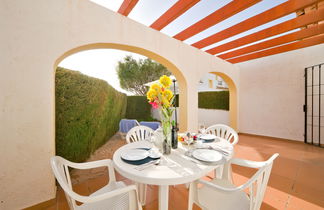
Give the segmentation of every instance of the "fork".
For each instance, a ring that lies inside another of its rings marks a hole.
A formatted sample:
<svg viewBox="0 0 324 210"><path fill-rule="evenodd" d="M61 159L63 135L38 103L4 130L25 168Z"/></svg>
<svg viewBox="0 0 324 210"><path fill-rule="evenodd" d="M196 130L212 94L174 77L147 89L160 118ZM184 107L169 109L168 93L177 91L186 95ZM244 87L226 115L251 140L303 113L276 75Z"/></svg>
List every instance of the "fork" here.
<svg viewBox="0 0 324 210"><path fill-rule="evenodd" d="M159 165L160 163L160 159L156 159L158 160L153 160L149 162L139 166L135 167L135 169L141 171L153 165Z"/></svg>

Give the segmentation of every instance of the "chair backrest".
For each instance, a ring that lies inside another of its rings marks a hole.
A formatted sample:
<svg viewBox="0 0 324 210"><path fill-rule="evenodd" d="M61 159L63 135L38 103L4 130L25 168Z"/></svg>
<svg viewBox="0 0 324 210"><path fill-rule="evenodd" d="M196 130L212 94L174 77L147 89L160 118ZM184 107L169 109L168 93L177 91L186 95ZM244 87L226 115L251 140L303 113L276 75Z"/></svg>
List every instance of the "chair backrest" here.
<svg viewBox="0 0 324 210"><path fill-rule="evenodd" d="M217 136L225 139L231 143L233 145L237 144L238 140L238 135L236 131L232 128L226 125L222 124L216 124L211 126L206 129L205 133L213 134Z"/></svg>
<svg viewBox="0 0 324 210"><path fill-rule="evenodd" d="M127 133L126 138L127 143L129 143L144 140L150 138L153 134L154 130L146 126L137 126L135 127L134 127Z"/></svg>
<svg viewBox="0 0 324 210"><path fill-rule="evenodd" d="M73 191L70 174L69 171L69 166L71 162L63 158L58 156L55 156L51 158L51 166L54 174L57 180L64 191L69 205L70 209L76 209L77 205L75 200L70 196L73 192L74 193Z"/></svg>
<svg viewBox="0 0 324 210"><path fill-rule="evenodd" d="M251 178L247 183L242 186L242 189L249 189L249 193L248 195L250 199L250 209L253 210L259 210L261 206L266 189L267 185L270 175L273 163L273 162L279 155L280 154L276 153L266 161L262 162L258 162L248 161L245 164L243 159L242 162L236 164L254 168L259 168L258 170Z"/></svg>

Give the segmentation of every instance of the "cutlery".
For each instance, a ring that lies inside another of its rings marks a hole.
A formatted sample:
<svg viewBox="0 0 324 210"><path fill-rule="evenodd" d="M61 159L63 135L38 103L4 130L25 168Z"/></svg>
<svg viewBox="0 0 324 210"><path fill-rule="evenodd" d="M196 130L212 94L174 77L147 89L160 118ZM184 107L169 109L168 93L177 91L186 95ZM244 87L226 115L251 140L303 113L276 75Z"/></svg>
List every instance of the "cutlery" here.
<svg viewBox="0 0 324 210"><path fill-rule="evenodd" d="M158 165L160 163L160 159L156 159L158 160L153 160L142 165L135 167L135 169L141 171L153 165Z"/></svg>

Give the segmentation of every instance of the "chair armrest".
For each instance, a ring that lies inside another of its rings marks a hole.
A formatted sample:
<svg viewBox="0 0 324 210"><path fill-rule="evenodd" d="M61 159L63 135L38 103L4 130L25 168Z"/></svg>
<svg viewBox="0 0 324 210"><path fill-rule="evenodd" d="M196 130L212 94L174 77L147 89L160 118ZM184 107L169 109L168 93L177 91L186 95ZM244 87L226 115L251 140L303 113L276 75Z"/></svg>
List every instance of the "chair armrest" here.
<svg viewBox="0 0 324 210"><path fill-rule="evenodd" d="M273 160L277 158L279 155L280 154L276 153L270 157L267 161L259 162L248 160L240 159L238 158L234 158L231 160L231 164L239 165L241 166L253 168L261 168L270 163L274 161Z"/></svg>
<svg viewBox="0 0 324 210"><path fill-rule="evenodd" d="M69 167L72 167L78 169L88 169L100 167L108 167L109 181L116 181L116 180L113 163L112 160L108 159L93 161L92 162L78 163L71 162L64 159L63 160L68 162Z"/></svg>
<svg viewBox="0 0 324 210"><path fill-rule="evenodd" d="M233 187L233 188L218 186L220 185L215 185L214 183L204 180L197 180L197 182L202 184L206 186L214 189L220 191L225 192L229 192L227 193L239 191L242 189L239 187Z"/></svg>
<svg viewBox="0 0 324 210"><path fill-rule="evenodd" d="M230 164L233 164L246 167L253 168L260 168L262 167L267 163L263 162L259 162L247 160L237 158L233 158L230 162L232 163Z"/></svg>
<svg viewBox="0 0 324 210"><path fill-rule="evenodd" d="M131 185L121 188L119 188L110 192L104 193L100 195L92 196L83 196L76 193L70 190L69 191L68 193L73 199L83 203L91 203L100 201L117 196L129 192L133 191L136 193L137 193L137 189L135 185Z"/></svg>

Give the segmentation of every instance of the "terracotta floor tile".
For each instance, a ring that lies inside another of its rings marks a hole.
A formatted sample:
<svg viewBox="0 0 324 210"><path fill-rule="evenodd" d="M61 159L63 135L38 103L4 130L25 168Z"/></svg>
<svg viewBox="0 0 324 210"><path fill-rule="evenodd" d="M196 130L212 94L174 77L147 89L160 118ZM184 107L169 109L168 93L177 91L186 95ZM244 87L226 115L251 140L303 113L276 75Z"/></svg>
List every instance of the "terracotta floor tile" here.
<svg viewBox="0 0 324 210"><path fill-rule="evenodd" d="M296 182L294 185L294 188L292 193L290 194L297 198L311 202L324 208L324 190L323 188L319 189L315 189L310 186L301 184L301 183Z"/></svg>
<svg viewBox="0 0 324 210"><path fill-rule="evenodd" d="M91 194L96 191L100 189L106 185L108 184L108 176L102 175L104 176L100 176L93 179L89 179L88 182L88 187L90 194Z"/></svg>
<svg viewBox="0 0 324 210"><path fill-rule="evenodd" d="M321 206L315 203L313 203L307 200L304 200L300 198L292 196L288 204L287 210L323 210L324 208L324 206Z"/></svg>
<svg viewBox="0 0 324 210"><path fill-rule="evenodd" d="M279 158L275 160L273 168L263 202L260 210L272 210L276 209L283 210L289 209L304 210L311 210L324 209L324 149L305 144L298 142L280 140L269 137L264 137L245 135L239 135L239 142L235 147L235 157L243 158L248 160L261 161L267 160L273 153L280 153ZM76 173L74 177L76 181L74 186L75 190L82 194L89 194L107 183L102 174L102 169ZM171 186L169 193L169 210L180 210L187 209L188 193L188 189L183 185L176 185L175 187ZM106 150L101 148L91 158L91 160L111 158L114 150L124 144L124 139L120 140L115 139L103 146L110 147ZM256 170L243 168L244 167L233 166L233 173L234 183L237 185L243 184L254 174ZM158 209L158 187L150 185L147 189L147 201L144 210L154 210ZM58 188L56 205L49 207L48 210L58 209L61 210L69 209L65 197L64 193L61 188ZM127 179L116 172L117 180L121 180L129 184L134 184L131 180ZM212 171L209 176L202 179L209 180L214 176ZM201 209L194 204L194 210L199 210Z"/></svg>
<svg viewBox="0 0 324 210"><path fill-rule="evenodd" d="M275 174L276 174L281 176L293 179L296 177L299 167L300 169L301 162L297 160L290 159L278 156L281 158L276 159L273 165L272 172L270 173Z"/></svg>
<svg viewBox="0 0 324 210"><path fill-rule="evenodd" d="M324 188L324 167L320 167L303 163L302 162L300 170L297 175L296 180L296 182L307 186L314 189L319 190L323 190Z"/></svg>
<svg viewBox="0 0 324 210"><path fill-rule="evenodd" d="M44 208L44 210L57 210L57 204Z"/></svg>
<svg viewBox="0 0 324 210"><path fill-rule="evenodd" d="M289 198L289 194L279 190L275 188L267 187L263 201L268 207L273 207L277 209L284 209Z"/></svg>

